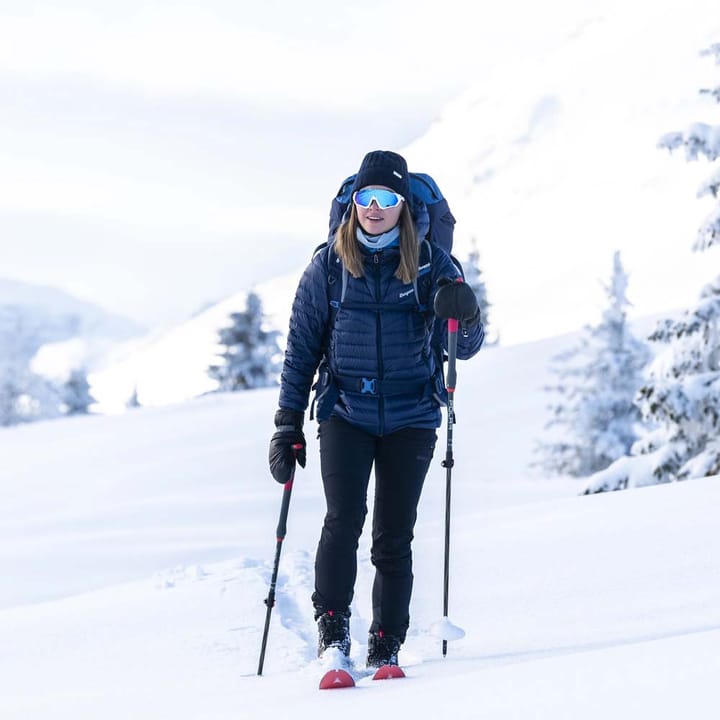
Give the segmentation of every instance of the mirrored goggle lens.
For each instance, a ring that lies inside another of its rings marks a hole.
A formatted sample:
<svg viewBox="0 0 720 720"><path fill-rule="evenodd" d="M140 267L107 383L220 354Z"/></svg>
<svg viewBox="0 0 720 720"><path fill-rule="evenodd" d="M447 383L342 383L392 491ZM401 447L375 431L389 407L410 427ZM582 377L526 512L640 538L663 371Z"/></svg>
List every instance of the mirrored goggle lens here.
<svg viewBox="0 0 720 720"><path fill-rule="evenodd" d="M354 193L353 200L358 207L369 208L374 199L377 204L380 209L386 209L396 207L404 200L403 196L390 190L378 189L364 189Z"/></svg>

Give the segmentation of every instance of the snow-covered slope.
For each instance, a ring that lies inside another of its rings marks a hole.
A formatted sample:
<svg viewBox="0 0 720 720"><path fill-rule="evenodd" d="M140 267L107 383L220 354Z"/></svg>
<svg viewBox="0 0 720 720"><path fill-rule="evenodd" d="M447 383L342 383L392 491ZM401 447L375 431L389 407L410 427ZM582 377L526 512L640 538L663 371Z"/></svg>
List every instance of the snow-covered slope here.
<svg viewBox="0 0 720 720"><path fill-rule="evenodd" d="M311 604L313 554L324 510L315 435L308 425L308 468L297 473L263 678L255 675L282 488L269 477L266 456L276 398L275 389L211 396L170 407L133 410L121 416L77 418L41 423L0 431L0 559L4 580L0 588L0 716L9 720L42 718L195 719L334 716L363 719L381 713L421 718L449 714L459 718L713 718L715 681L720 668L720 544L716 530L720 496L718 477L604 496L576 497L577 484L534 477L524 468L543 420L546 359L573 339L566 337L526 345L488 349L459 368L454 471L450 616L468 635L451 646L446 661L428 628L441 616L445 472L441 465L444 431L424 491L416 533L416 573L411 632L401 654L410 679L396 683L361 682L359 689L327 695L316 690L315 635ZM352 623L353 656L361 663L370 611L371 566L367 539L363 537Z"/></svg>
<svg viewBox="0 0 720 720"><path fill-rule="evenodd" d="M90 376L94 396L98 399L102 412L120 411L136 389L141 405L156 406L179 402L214 390L218 384L207 375L207 368L218 361L218 330L228 326L230 313L245 311L247 293L243 291L215 304L186 321L162 333L130 343L116 350L111 362ZM300 270L258 285L253 289L261 297L268 324L275 328L281 328L283 339L287 325L292 299L300 274Z"/></svg>
<svg viewBox="0 0 720 720"><path fill-rule="evenodd" d="M255 497L275 496L277 489L267 475L267 449L278 392L273 388L259 391L212 395L172 406L137 409L118 416L78 418L40 423L0 432L0 454L4 460L0 490L0 526L13 528L14 542L34 533L51 542L26 547L29 557L11 550L3 559L18 581L0 586L0 606L63 596L67 584L72 592L115 580L129 579L180 562L197 562L216 547L219 559L235 557L239 547L259 554L266 548L262 525L243 503ZM483 350L472 362L458 364L456 451L458 460L477 481L479 507L494 508L533 498L543 498L555 484L527 479L527 469L535 438L541 431L545 419L543 386L547 380L547 359L572 341L572 335L521 346ZM314 423L308 423L309 463L304 484L319 512L320 492ZM87 545L85 533L63 535L68 527L84 528L94 539ZM558 483L563 492L580 486L568 481ZM433 488L443 487L439 474Z"/></svg>
<svg viewBox="0 0 720 720"><path fill-rule="evenodd" d="M697 94L699 88L717 85L718 67L698 52L720 38L720 18L713 0L699 0L690 6L677 0L658 3L598 3L566 41L532 63L519 52L516 66L501 65L478 78L474 87L445 108L430 130L404 151L411 167L434 173L457 217L458 253L466 254L471 236L477 239L494 320L504 342L524 341L574 330L594 318L603 295L598 281L609 276L614 251L619 250L630 275L629 295L638 316L689 305L709 279L708 258L690 253L696 229L713 204L695 199L696 189L709 172L707 163L686 164L681 153L671 156L655 147L660 135L698 121L717 122L717 105Z"/></svg>
<svg viewBox="0 0 720 720"><path fill-rule="evenodd" d="M720 588L716 560L720 547L715 530L720 488L718 478L629 492L613 496L548 501L495 512L460 510L454 539L451 615L467 631L466 639L450 645L447 659L441 659L440 644L427 633L441 609L441 557L437 527L424 522L418 533L413 629L402 652L409 679L395 683L361 682L358 689L328 696L318 691L311 606L312 547L293 544L285 549L264 674L255 677L273 545L272 532L264 534L271 547L257 556L240 547L236 560L222 563L180 566L144 580L42 605L0 612L0 668L6 689L0 697L1 715L9 720L33 718L203 718L323 717L368 718L378 713L420 718L449 714L459 718L645 718L715 718L716 679L720 666ZM354 655L361 660L368 618L371 569L363 548L353 621ZM247 502L273 530L275 499L267 489L256 495L246 488ZM298 483L289 539L308 521L306 489Z"/></svg>

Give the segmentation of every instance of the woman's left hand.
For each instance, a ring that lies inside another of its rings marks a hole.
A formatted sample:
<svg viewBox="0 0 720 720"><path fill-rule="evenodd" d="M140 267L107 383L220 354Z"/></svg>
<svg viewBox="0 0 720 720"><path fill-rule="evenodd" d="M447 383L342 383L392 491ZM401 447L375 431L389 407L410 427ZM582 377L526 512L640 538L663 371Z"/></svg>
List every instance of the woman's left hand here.
<svg viewBox="0 0 720 720"><path fill-rule="evenodd" d="M434 300L434 309L436 316L442 319L458 319L466 328L475 324L480 320L479 306L472 288L460 279L442 278L438 282L439 287Z"/></svg>

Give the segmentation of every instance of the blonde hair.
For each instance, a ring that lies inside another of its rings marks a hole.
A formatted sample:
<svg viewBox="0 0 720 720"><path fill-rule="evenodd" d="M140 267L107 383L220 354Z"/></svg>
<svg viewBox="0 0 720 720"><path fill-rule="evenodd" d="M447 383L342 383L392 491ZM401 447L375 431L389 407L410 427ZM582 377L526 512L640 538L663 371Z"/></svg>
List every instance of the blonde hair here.
<svg viewBox="0 0 720 720"><path fill-rule="evenodd" d="M403 203L399 221L400 231L399 245L400 249L400 261L394 276L407 284L412 282L417 278L419 259L419 247L413 219L407 203ZM358 278L364 276L363 257L357 237L357 231L360 226L356 206L352 203L349 219L338 228L335 237L335 251L352 277Z"/></svg>

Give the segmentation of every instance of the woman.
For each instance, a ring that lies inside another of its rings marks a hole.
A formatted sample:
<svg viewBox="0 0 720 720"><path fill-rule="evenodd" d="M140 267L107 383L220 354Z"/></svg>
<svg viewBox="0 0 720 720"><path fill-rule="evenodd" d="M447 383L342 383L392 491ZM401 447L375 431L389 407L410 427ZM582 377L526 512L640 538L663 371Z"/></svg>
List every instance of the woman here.
<svg viewBox="0 0 720 720"><path fill-rule="evenodd" d="M438 383L442 385L442 371L431 346L434 324L455 316L464 323L458 336L458 358L467 359L478 351L484 339L475 295L467 285L455 281L459 274L447 253L434 247L431 264L422 263L431 283L430 311L423 311L417 298L420 246L410 206L409 174L404 158L390 151L376 151L366 154L354 182L351 206L332 243L317 252L301 280L293 304L282 376L279 403L269 454L271 473L280 484L288 481L296 460L304 467L306 459L303 420L315 371L320 370L316 396L321 467L327 510L316 555L313 601L319 634L318 655L333 646L350 655L349 617L357 569L357 549L367 510L367 489L373 464L376 482L372 527L371 559L376 570L372 594L373 617L369 632L367 665L398 664L397 654L408 630L412 579L411 543L421 489L432 458L441 417ZM328 286L336 266L342 265L343 302L330 306Z"/></svg>

